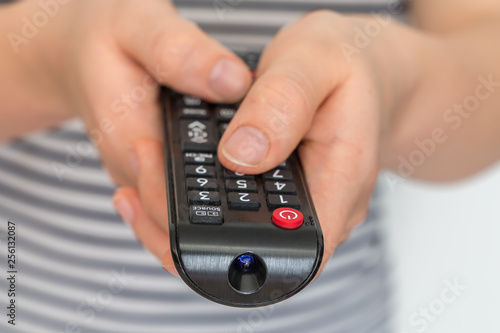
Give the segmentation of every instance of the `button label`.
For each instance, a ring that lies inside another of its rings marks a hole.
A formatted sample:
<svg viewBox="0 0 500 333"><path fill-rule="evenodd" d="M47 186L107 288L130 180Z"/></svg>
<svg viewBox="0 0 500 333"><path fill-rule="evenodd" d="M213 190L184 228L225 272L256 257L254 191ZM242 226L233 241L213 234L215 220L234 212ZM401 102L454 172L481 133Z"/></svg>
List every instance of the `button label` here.
<svg viewBox="0 0 500 333"><path fill-rule="evenodd" d="M239 193L240 199L240 201L245 202L247 202L252 201L248 198L246 197L250 194L248 193Z"/></svg>
<svg viewBox="0 0 500 333"><path fill-rule="evenodd" d="M292 219L296 219L298 218L298 214L294 211L288 210L282 210L279 214L283 219L292 220Z"/></svg>
<svg viewBox="0 0 500 333"><path fill-rule="evenodd" d="M280 191L287 185L284 183L275 182L274 185L275 185L277 190Z"/></svg>
<svg viewBox="0 0 500 333"><path fill-rule="evenodd" d="M285 204L289 202L283 198L283 195L279 195L280 201L282 204Z"/></svg>
<svg viewBox="0 0 500 333"><path fill-rule="evenodd" d="M188 130L188 135L190 138L191 142L200 143L204 143L208 142L208 134L206 131L207 126L198 121L193 121L195 122L191 122L188 126L189 132Z"/></svg>

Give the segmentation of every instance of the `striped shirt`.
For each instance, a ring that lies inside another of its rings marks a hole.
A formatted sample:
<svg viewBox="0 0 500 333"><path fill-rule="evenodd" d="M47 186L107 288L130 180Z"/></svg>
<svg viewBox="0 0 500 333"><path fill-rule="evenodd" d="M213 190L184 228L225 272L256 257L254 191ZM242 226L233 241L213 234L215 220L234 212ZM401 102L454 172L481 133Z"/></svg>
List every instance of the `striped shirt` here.
<svg viewBox="0 0 500 333"><path fill-rule="evenodd" d="M101 165L97 150L90 143L80 121L71 121L60 127L0 146L0 228L2 273L6 272L6 247L7 221L14 222L16 227L16 326L8 325L7 292L11 284L3 275L0 281L1 317L0 332L44 332L201 333L287 333L294 332L323 333L390 333L389 323L390 313L387 274L378 221L376 196L366 222L354 230L349 240L339 247L319 278L294 297L278 304L256 309L232 308L213 303L196 294L179 279L164 271L159 264L137 241L132 232L115 213L110 199L115 187ZM387 1L351 1L248 0L216 1L186 0L177 2L181 14L197 23L216 38L233 47L252 50L261 48L281 26L300 16L303 12L316 8L369 11L374 8L387 8Z"/></svg>

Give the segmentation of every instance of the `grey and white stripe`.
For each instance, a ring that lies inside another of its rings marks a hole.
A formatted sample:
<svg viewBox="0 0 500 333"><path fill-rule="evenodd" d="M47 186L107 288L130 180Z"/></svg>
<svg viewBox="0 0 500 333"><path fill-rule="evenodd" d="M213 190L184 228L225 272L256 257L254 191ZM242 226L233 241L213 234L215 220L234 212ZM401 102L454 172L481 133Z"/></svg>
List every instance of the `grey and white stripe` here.
<svg viewBox="0 0 500 333"><path fill-rule="evenodd" d="M300 332L321 333L388 333L389 297L382 244L379 229L376 197L368 220L354 231L349 241L340 246L320 277L298 295L279 304L259 309L244 309L230 308L210 302L194 293L180 280L166 273L155 259L141 247L131 231L114 212L110 199L115 187L101 166L97 151L88 141L80 122L72 121L59 128L12 142L0 148L0 231L5 233L6 220L16 221L18 240L18 307L17 326L7 325L5 318L0 321L0 332L108 332L237 333L242 332L279 333ZM228 25L237 26L245 16L245 24L270 27L258 31L255 45L261 45L281 25L313 7L333 6L330 1L322 0L303 2L292 0L270 1L246 0L230 14L241 15L221 21L214 11L212 1L181 1L181 13L193 19L221 39L238 41L240 45L253 45L236 37L239 33L225 34ZM7 281L0 280L1 306L4 310ZM347 5L364 9L369 8L361 1L348 1ZM1 258L5 258L6 247L1 243ZM261 11L272 12L265 21ZM273 13L284 17L275 21ZM384 1L376 1L375 6L384 5Z"/></svg>
<svg viewBox="0 0 500 333"><path fill-rule="evenodd" d="M173 2L178 6L180 14L190 20L196 22L199 26L224 44L230 46L234 49L251 50L259 50L270 41L273 35L283 26L297 19L305 13L317 9L329 9L341 12L358 12L369 13L381 11L387 11L390 5L404 7L405 0L279 0L216 0L212 1L202 0L174 0Z"/></svg>

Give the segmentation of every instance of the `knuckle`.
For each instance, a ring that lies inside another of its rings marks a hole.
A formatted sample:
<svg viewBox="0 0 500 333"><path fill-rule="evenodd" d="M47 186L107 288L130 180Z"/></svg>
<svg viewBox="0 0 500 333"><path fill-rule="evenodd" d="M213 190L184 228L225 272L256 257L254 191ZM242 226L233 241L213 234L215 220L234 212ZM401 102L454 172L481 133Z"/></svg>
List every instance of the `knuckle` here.
<svg viewBox="0 0 500 333"><path fill-rule="evenodd" d="M149 50L152 55L154 64L161 67L165 67L167 72L175 78L187 68L197 50L196 43L196 38L193 37L194 24L186 22L188 28L182 29L174 29L176 30L165 32L162 28L152 34Z"/></svg>
<svg viewBox="0 0 500 333"><path fill-rule="evenodd" d="M335 12L331 10L323 9L317 9L306 13L303 17L303 19L310 20L317 22L330 21L335 18L339 17L340 15Z"/></svg>
<svg viewBox="0 0 500 333"><path fill-rule="evenodd" d="M249 103L253 106L254 110L265 110L264 116L268 125L270 130L276 135L281 133L284 134L284 129L292 127L298 123L302 123L302 120L310 114L313 108L312 103L312 84L306 79L302 77L297 73L287 73L285 79L281 76L267 81L260 86L257 92L250 97Z"/></svg>
<svg viewBox="0 0 500 333"><path fill-rule="evenodd" d="M329 36L347 23L345 16L339 13L332 10L323 9L319 9L310 12L304 15L301 22L311 28L307 29L316 34L309 36L315 38L323 36ZM321 34L317 34L319 29L323 30ZM330 33L325 35L325 31Z"/></svg>

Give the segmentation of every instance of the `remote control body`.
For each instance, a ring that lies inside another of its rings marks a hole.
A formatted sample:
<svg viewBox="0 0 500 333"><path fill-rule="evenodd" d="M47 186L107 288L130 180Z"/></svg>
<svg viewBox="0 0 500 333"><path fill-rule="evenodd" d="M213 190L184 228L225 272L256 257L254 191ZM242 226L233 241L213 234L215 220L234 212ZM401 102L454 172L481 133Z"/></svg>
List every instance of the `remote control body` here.
<svg viewBox="0 0 500 333"><path fill-rule="evenodd" d="M162 95L165 119L165 167L171 251L178 274L194 291L213 301L230 306L249 307L269 305L293 296L311 282L318 271L323 257L323 238L320 226L298 157L295 152L279 166L261 175L246 175L233 172L224 168L217 159L216 152L219 139L236 111L238 105L217 105L206 103L195 97L181 95L164 88Z"/></svg>

